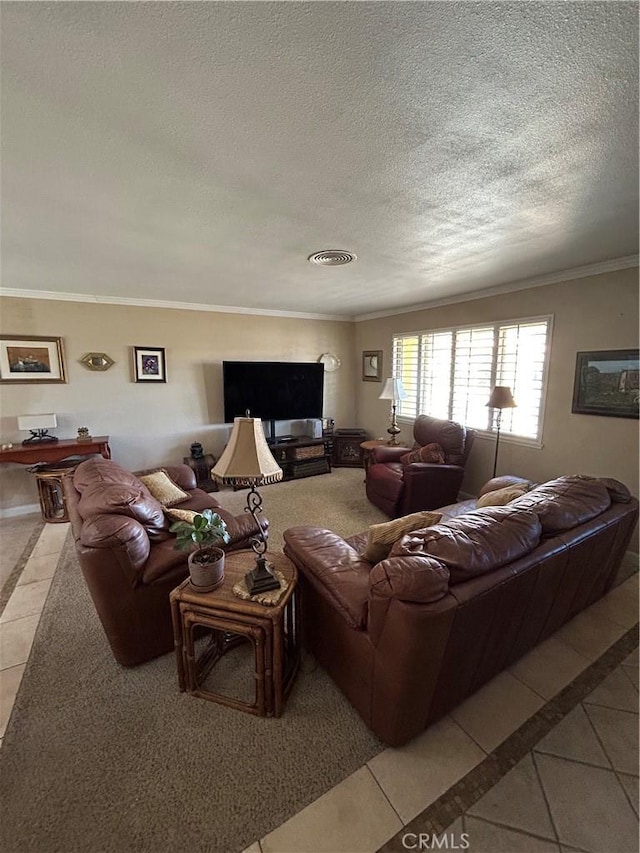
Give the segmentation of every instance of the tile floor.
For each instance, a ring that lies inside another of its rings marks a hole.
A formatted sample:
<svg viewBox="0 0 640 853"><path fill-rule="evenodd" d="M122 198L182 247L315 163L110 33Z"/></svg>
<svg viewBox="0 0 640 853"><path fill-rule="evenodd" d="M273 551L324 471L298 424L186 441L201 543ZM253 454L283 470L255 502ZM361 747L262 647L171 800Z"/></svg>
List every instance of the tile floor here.
<svg viewBox="0 0 640 853"><path fill-rule="evenodd" d="M638 643L626 633L638 623L638 574L634 574L608 595L492 681L405 747L385 750L302 811L249 847L245 853L369 853L379 850L438 850L431 834L415 832L434 804L448 801L459 813L449 825L441 822L437 842L440 849L468 849L474 853L532 853L582 851L589 853L631 853L638 850ZM0 738L4 734L46 597L68 529L68 524L45 524L32 550L0 616ZM602 656L624 636L637 647L566 714L524 756L466 809L460 809L456 789L494 758L496 751L539 715L548 702L603 660ZM0 521L1 536L12 522Z"/></svg>

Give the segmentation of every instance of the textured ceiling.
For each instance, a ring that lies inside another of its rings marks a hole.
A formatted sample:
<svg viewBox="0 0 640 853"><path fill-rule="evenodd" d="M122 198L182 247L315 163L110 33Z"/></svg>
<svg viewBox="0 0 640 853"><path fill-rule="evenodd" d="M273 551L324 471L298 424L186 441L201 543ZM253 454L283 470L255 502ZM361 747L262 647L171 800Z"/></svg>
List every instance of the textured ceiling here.
<svg viewBox="0 0 640 853"><path fill-rule="evenodd" d="M9 291L50 291L119 299L141 299L351 316L439 300L637 253L638 230L638 3L617 2L132 2L2 2L2 287ZM359 259L348 267L322 268L307 263L309 253L334 248L354 251Z"/></svg>

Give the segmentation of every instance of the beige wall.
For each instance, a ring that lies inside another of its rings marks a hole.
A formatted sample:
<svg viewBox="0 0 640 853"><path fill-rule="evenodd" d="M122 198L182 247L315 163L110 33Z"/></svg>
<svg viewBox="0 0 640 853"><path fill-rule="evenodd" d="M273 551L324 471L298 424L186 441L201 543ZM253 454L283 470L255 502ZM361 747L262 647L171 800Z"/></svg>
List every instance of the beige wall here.
<svg viewBox="0 0 640 853"><path fill-rule="evenodd" d="M634 268L577 280L358 323L356 327L356 351L382 349L384 353L384 376L390 376L392 333L440 328L550 314L554 317L549 377L542 449L527 447L501 439L497 473L514 473L540 481L565 473L584 473L618 478L638 496L638 420L571 413L576 352L638 347L638 269ZM357 422L376 436L386 435L389 413L389 403L376 399L382 387L376 383L359 382ZM492 474L495 439L490 436L476 439L463 485L465 491L475 493ZM401 438L411 438L411 424L402 424Z"/></svg>
<svg viewBox="0 0 640 853"><path fill-rule="evenodd" d="M201 441L207 451L218 455L227 440L228 428L222 425L221 363L223 359L316 360L323 351L335 353L343 362L337 372L325 374L325 416L336 418L336 426L363 426L373 436L387 436L389 405L378 399L380 384L361 381L361 351L383 349L385 377L389 375L392 333L553 314L554 322L542 449L501 440L498 470L542 480L567 472L617 477L638 494L638 420L571 414L576 351L638 347L638 269L628 270L354 324L349 323L11 298L0 299L1 330L8 334L62 335L65 343L68 384L1 386L0 434L2 442L23 440L16 428L16 415L54 411L58 416L60 437L74 437L78 426L88 426L93 435L109 434L114 458L130 469L181 460L193 440ZM132 382L131 346L165 346L167 353L167 385L145 385ZM37 502L33 477L21 466L3 465L0 471L0 511ZM490 476L493 467L494 437L477 438L462 489L474 494ZM88 351L104 351L117 362L108 372L89 372L78 360ZM402 438L411 438L411 423L403 425Z"/></svg>
<svg viewBox="0 0 640 853"><path fill-rule="evenodd" d="M336 419L336 425L351 426L354 422L353 376L356 372L353 323L344 322L275 318L263 316L132 307L2 297L0 304L1 331L6 334L63 336L68 383L51 385L23 384L0 386L1 402L0 435L3 443L20 441L26 436L17 430L16 415L56 412L59 426L55 433L60 437L75 437L78 426L87 426L93 435L109 434L113 458L128 468L140 468L162 463L181 462L193 441L201 441L206 451L219 456L230 431L223 424L222 359L314 361L325 351L341 357L341 369L326 374L324 415ZM23 466L5 464L0 470L0 510L37 503L34 479ZM137 384L133 382L131 348L136 345L166 348L168 384ZM78 361L90 351L105 352L117 363L106 372L91 372ZM292 431L302 431L301 425L294 425Z"/></svg>

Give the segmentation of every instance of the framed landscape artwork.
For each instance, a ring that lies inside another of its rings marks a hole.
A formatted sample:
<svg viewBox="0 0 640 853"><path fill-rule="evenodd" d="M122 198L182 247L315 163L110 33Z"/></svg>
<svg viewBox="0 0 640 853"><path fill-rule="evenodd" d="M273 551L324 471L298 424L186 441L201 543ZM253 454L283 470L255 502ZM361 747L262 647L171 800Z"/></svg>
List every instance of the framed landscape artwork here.
<svg viewBox="0 0 640 853"><path fill-rule="evenodd" d="M164 348L146 347L134 347L134 373L136 382L166 382L166 369L165 352Z"/></svg>
<svg viewBox="0 0 640 853"><path fill-rule="evenodd" d="M0 382L5 384L16 383L66 383L64 357L61 337L55 337L24 335L2 335L0 339Z"/></svg>
<svg viewBox="0 0 640 853"><path fill-rule="evenodd" d="M639 349L627 350L577 352L572 412L577 413L616 417L639 418Z"/></svg>

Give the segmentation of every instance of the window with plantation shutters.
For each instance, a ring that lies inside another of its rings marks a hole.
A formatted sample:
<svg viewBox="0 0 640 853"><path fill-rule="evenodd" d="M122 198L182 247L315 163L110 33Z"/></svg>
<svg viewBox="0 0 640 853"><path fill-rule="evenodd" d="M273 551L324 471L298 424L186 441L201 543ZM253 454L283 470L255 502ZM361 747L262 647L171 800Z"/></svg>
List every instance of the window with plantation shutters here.
<svg viewBox="0 0 640 853"><path fill-rule="evenodd" d="M394 376L401 379L408 397L398 403L398 416L413 419L419 414L454 420L476 429L495 431L497 412L486 405L494 385L510 386L517 408L502 410L501 433L538 441L542 438L542 416L551 325L551 316L461 328L393 335Z"/></svg>

